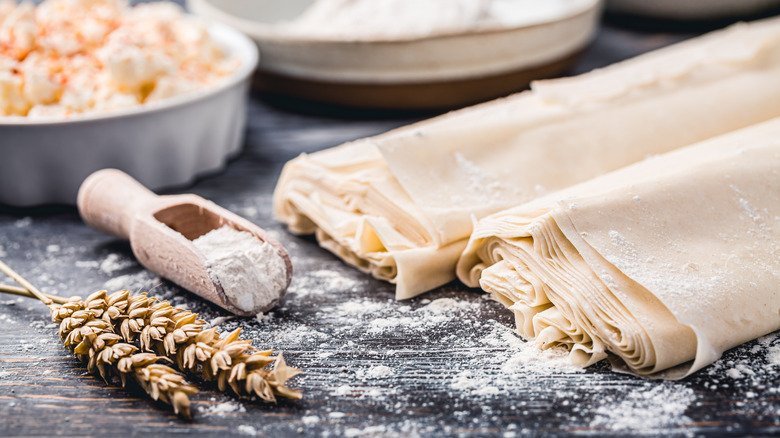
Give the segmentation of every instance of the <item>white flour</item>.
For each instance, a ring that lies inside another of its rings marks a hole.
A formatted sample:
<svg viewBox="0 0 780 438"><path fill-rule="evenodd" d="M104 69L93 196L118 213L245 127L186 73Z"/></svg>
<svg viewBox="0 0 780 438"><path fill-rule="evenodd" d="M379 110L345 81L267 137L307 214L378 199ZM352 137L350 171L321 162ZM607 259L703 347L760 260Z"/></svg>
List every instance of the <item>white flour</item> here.
<svg viewBox="0 0 780 438"><path fill-rule="evenodd" d="M31 217L25 217L16 221L15 221L14 225L18 228L24 228L30 226L33 222Z"/></svg>
<svg viewBox="0 0 780 438"><path fill-rule="evenodd" d="M277 249L248 232L236 230L228 226L223 226L193 240L193 244L202 252L206 259L206 266L212 281L222 287L228 300L242 311L257 313L270 307L278 300L286 284L286 266Z"/></svg>
<svg viewBox="0 0 780 438"><path fill-rule="evenodd" d="M291 22L280 25L280 29L292 34L323 38L352 39L356 40L417 38L440 34L449 34L488 28L513 27L548 21L565 15L567 11L580 9L586 2L579 0L318 0L300 16Z"/></svg>
<svg viewBox="0 0 780 438"><path fill-rule="evenodd" d="M254 427L250 425L239 425L236 430L239 434L244 435L257 436L258 434L258 430Z"/></svg>
<svg viewBox="0 0 780 438"><path fill-rule="evenodd" d="M231 424L236 436L292 435L297 426L299 436L497 436L505 438L550 435L617 436L679 436L712 434L717 422L726 422L733 437L750 434L742 425L761 423L765 432L780 427L780 385L780 331L726 352L718 362L679 382L646 381L609 371L605 363L584 371L568 364L566 350L540 350L516 336L510 313L486 295L464 293L455 285L403 303L394 300L392 287L351 270L329 254L307 258L302 255L314 252L317 243L299 238L296 263L299 273L284 304L258 319L233 318L137 265L112 272L121 275L105 283L109 291L127 288L134 292L150 291L152 295L194 311L225 333L242 327L242 337L252 340L255 347L283 352L289 365L305 370L290 385L304 391L304 401L283 401L277 406L238 401L211 388L192 405L205 424ZM18 393L38 375L55 382L59 377L61 360L74 360L54 340L58 324L49 323L47 310L31 299L0 296L0 323L25 330L21 333L4 336L10 358L21 358L25 361L0 363L0 383ZM45 250L52 242L41 240L29 250L13 241L2 242L7 251L26 256L30 263L19 267L35 279L46 274L64 284L46 288L63 295L86 294L98 289L107 275L100 267L107 257L103 246L96 243L80 247L61 240L58 257L49 257ZM0 400L0 409L30 407L23 398ZM295 418L272 415L268 412L295 412ZM125 250L115 262L123 263L129 256ZM21 371L27 366L34 367L25 375Z"/></svg>
<svg viewBox="0 0 780 438"><path fill-rule="evenodd" d="M147 292L151 292L161 283L161 279L149 271L143 270L136 273L114 277L104 282L103 286L107 291L112 292L126 289L134 293Z"/></svg>
<svg viewBox="0 0 780 438"><path fill-rule="evenodd" d="M136 263L130 259L124 259L118 254L109 254L99 265L100 270L109 275L112 275L115 271L119 271L133 266Z"/></svg>
<svg viewBox="0 0 780 438"><path fill-rule="evenodd" d="M383 365L377 365L379 366L374 366L368 369L365 373L366 378L375 378L375 379L388 377L394 374L393 368Z"/></svg>
<svg viewBox="0 0 780 438"><path fill-rule="evenodd" d="M657 385L649 383L644 386L634 390L627 394L624 399L616 402L608 401L596 409L596 415L589 425L593 428L620 431L626 431L631 430L647 432L660 431L690 423L691 419L684 415L686 411L696 398L693 390L681 385L670 383Z"/></svg>
<svg viewBox="0 0 780 438"><path fill-rule="evenodd" d="M246 409L243 405L236 402L228 401L218 403L207 406L202 406L198 408L198 412L204 414L208 414L220 416L225 416L226 414L241 413L245 413Z"/></svg>

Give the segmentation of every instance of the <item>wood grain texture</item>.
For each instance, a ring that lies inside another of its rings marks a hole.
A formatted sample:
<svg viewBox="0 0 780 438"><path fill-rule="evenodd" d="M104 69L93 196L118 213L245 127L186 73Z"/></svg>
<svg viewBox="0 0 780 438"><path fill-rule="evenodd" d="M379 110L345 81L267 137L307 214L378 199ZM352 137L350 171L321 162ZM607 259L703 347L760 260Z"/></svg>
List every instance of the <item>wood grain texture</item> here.
<svg viewBox="0 0 780 438"><path fill-rule="evenodd" d="M242 326L257 347L281 350L290 364L305 371L290 384L305 391L303 401L282 400L276 405L236 400L209 387L193 399L194 421L180 421L167 407L148 400L139 390L115 388L86 373L85 367L61 346L45 307L32 300L0 295L0 436L189 436L505 436L780 436L780 366L773 365L770 354L780 354L780 340L776 334L728 352L720 362L680 382L649 381L614 373L603 364L581 373L552 369L507 370L507 364L518 364L518 346L510 347L512 318L500 305L485 299L484 295L455 283L405 303L393 301L393 288L346 266L310 239L289 235L271 215L271 194L283 162L302 152L313 151L399 126L421 117L372 118L352 112L349 118L306 114L273 107L254 94L251 100L245 152L222 173L206 177L187 190L212 200L262 226L289 249L296 274L283 304L263 319L224 319L230 314L145 271L134 259L129 244L87 228L73 209L0 210L0 257L47 293L82 296L101 288L146 291L198 312L226 331ZM607 26L575 69L582 72L675 41L685 35L644 34ZM326 111L322 108L286 102L302 110Z"/></svg>

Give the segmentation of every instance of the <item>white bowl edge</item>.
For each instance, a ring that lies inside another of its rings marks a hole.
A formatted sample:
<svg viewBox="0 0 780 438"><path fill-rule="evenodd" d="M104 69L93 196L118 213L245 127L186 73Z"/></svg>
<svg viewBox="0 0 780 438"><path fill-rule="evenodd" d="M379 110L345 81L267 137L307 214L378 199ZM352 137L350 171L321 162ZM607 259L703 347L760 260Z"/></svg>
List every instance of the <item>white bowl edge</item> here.
<svg viewBox="0 0 780 438"><path fill-rule="evenodd" d="M545 64L572 54L586 45L594 35L602 5L601 0L591 0L582 7L568 11L558 19L515 27L408 39L364 41L294 38L272 32L272 26L235 16L217 7L210 0L188 0L188 7L195 13L205 18L224 22L244 32L255 40L263 54L260 70L297 78L339 83L394 84L460 80L506 73ZM463 56L452 56L452 51L463 50ZM528 41L543 41L539 47Z"/></svg>

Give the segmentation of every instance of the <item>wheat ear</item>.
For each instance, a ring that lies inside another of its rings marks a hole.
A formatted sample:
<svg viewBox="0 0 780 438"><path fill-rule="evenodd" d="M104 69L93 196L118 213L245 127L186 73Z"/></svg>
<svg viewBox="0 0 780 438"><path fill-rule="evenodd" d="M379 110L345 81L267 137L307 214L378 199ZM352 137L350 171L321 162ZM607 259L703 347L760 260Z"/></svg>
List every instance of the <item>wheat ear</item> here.
<svg viewBox="0 0 780 438"><path fill-rule="evenodd" d="M106 294L103 290L91 295L85 300L75 297L67 300L42 293L0 260L0 271L5 273L22 285L29 295L37 298L49 307L53 321L60 324L59 335L64 345L86 364L89 371L98 374L108 383L117 376L124 387L130 377L155 400L159 400L172 405L176 413L185 418L190 418L190 405L189 396L196 394L198 390L185 382L184 376L172 368L158 362L171 360L164 357L148 353L139 353L138 347L122 342L122 337L114 332L114 327L101 318L107 309ZM0 291L22 295L26 295L16 288L8 286L0 286Z"/></svg>
<svg viewBox="0 0 780 438"><path fill-rule="evenodd" d="M126 289L107 296L108 307L103 318L117 326L125 342L139 342L142 350L154 352L175 361L181 370L185 370L207 381L216 381L220 391L230 391L240 397L256 396L265 401L276 402L276 395L300 400L301 393L286 386L285 382L302 371L287 366L282 355L273 357L271 350L260 351L251 346L251 341L239 339L240 328L221 338L216 328L204 329L206 323L190 311L173 307L166 301L160 301L143 293L132 296ZM271 370L266 367L273 363Z"/></svg>
<svg viewBox="0 0 780 438"><path fill-rule="evenodd" d="M197 394L197 389L187 383L183 375L172 368L159 362L170 362L167 358L148 353L140 353L136 346L122 342L122 337L114 332L114 327L101 318L107 308L106 291L92 293L86 300L73 300L60 306L51 305L52 320L60 324L59 334L64 345L83 361L87 363L88 372L98 373L108 384L115 375L125 387L129 377L133 378L154 400L160 400L173 406L175 412L185 418L190 418L190 408L189 396Z"/></svg>

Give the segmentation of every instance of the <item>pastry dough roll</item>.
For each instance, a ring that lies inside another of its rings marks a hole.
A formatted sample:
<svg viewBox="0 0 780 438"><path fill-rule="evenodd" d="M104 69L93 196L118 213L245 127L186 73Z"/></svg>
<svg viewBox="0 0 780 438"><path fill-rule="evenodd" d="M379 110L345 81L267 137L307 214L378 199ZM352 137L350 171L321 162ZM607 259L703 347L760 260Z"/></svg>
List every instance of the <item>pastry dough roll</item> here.
<svg viewBox="0 0 780 438"><path fill-rule="evenodd" d="M293 159L284 168L274 194L275 215L295 233L316 235L321 244L349 263L380 278L397 284L396 298L409 298L455 279L455 264L472 230L472 218L479 218L661 153L780 116L780 19L775 18L731 27L580 76L534 83L530 91L462 110L385 133Z"/></svg>
<svg viewBox="0 0 780 438"><path fill-rule="evenodd" d="M780 117L659 156L479 220L457 267L458 277L469 286L480 286L515 313L519 334L543 347L564 345L570 348L572 361L585 366L611 355L615 366L647 377L681 378L717 360L724 351L780 328Z"/></svg>

